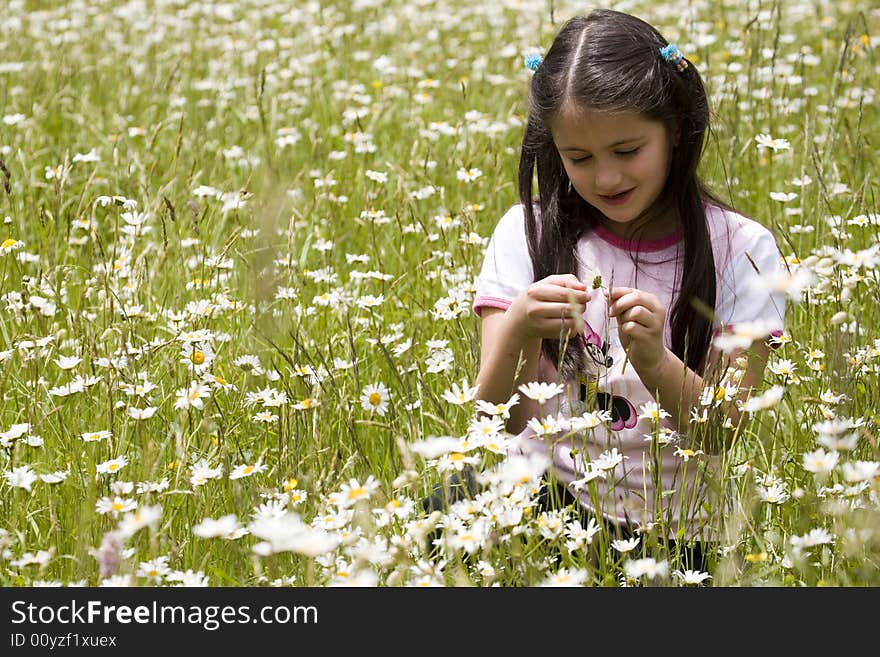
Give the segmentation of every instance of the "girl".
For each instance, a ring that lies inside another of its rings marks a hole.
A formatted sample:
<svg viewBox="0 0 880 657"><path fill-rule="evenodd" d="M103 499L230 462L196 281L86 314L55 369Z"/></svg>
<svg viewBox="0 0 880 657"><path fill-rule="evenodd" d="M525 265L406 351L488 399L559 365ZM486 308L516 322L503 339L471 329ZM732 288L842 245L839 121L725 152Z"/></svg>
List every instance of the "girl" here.
<svg viewBox="0 0 880 657"><path fill-rule="evenodd" d="M757 321L781 331L785 309L784 295L762 291L755 280L780 273L782 262L771 232L731 209L710 193L696 175L708 127L708 100L698 71L655 28L633 16L609 10L598 10L565 23L531 80L530 109L519 161L519 204L510 209L495 227L478 280L473 308L482 326L478 397L494 403L506 403L519 386L531 382L561 382L565 391L542 404L524 395L511 410L506 430L519 436L522 449L549 451L556 480L587 509L623 535L657 526L660 536L706 540L708 482L718 447L693 441L702 409L717 402L715 385L727 366L738 362L739 382L726 379L723 393L743 398L760 382L768 353L767 332L748 348L723 354L713 347L713 337L734 325ZM735 399L729 399L730 427L740 422ZM537 198L533 198L533 174L537 175Z"/></svg>

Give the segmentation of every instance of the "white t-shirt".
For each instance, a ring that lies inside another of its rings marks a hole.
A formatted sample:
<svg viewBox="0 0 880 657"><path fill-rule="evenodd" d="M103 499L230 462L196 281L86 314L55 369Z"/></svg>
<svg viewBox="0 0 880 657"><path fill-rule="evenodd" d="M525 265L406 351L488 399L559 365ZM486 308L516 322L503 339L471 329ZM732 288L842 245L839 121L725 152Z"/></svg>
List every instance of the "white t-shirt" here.
<svg viewBox="0 0 880 657"><path fill-rule="evenodd" d="M618 336L616 318L607 318L607 300L603 294L595 290L583 316L586 325L584 338L591 367L578 381L566 381L567 389L541 412L571 418L590 411L605 410L612 412L612 422L561 439L565 432L540 437L528 426L516 442L524 448L551 451L554 475L564 485L584 479L587 472L597 470L595 461L610 468L577 492L581 503L616 523L645 523L655 521L655 477L651 475L652 420L638 417L643 404L655 401L630 363L624 366L624 353ZM779 275L784 265L771 232L756 222L736 213L711 205L705 207L716 267L716 328L763 320L781 332L785 314L785 296L753 283L762 277ZM577 244L578 278L590 288L597 274L605 287L631 287L655 294L667 309L664 344L671 348L670 313L676 301L684 251L680 232L655 241L628 242L600 226L584 235ZM523 206L516 204L500 219L490 240L477 282L473 310L478 316L485 307L505 309L535 280L525 235ZM706 485L701 466L714 467L717 457L702 455L685 461L673 444L659 447L662 510L671 532L675 532L682 517L698 520L706 516L703 492ZM541 372L553 372L547 379L557 381L556 369L542 358ZM674 431L671 419L663 419L660 424ZM696 531L699 521L685 531Z"/></svg>

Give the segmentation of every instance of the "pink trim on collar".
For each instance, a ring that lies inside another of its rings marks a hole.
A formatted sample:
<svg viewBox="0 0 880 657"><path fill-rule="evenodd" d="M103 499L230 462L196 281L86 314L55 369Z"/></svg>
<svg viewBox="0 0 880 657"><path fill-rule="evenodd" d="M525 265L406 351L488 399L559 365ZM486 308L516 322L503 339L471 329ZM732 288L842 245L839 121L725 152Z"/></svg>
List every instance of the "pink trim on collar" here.
<svg viewBox="0 0 880 657"><path fill-rule="evenodd" d="M614 246L628 251L643 252L650 252L659 251L670 247L679 242L682 237L682 231L678 229L672 233L664 237L654 240L644 240L640 241L632 240L628 240L613 233L603 226L598 225L593 229L600 238Z"/></svg>

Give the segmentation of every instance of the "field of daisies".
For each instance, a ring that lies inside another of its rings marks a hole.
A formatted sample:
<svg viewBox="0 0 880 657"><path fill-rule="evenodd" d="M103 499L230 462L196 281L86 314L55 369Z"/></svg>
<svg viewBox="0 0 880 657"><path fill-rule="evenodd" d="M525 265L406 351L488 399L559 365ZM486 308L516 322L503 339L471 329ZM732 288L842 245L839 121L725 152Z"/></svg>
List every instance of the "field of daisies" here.
<svg viewBox="0 0 880 657"><path fill-rule="evenodd" d="M0 26L0 586L859 586L880 584L880 399L880 258L877 167L880 12L865 0L609 2L656 24L698 66L710 90L715 131L704 160L703 176L721 196L774 232L791 275L768 283L789 294L787 325L758 388L744 406L750 423L732 432L717 484L726 500L707 512L718 537L703 569L690 568L682 550L665 542L660 524L645 523L630 540L619 540L563 505L535 506L546 461L507 454L513 437L503 431L505 407L478 403L473 386L479 360L479 321L471 310L476 276L494 224L517 199L516 171L529 75L523 58L545 50L565 19L593 5L549 0L339 0L199 2L188 0L7 0ZM466 467L476 475L479 494L429 514L420 502L436 485ZM696 429L729 391L709 388L691 419ZM658 439L657 450L698 467L705 454ZM597 477L619 465L609 452L594 464Z"/></svg>

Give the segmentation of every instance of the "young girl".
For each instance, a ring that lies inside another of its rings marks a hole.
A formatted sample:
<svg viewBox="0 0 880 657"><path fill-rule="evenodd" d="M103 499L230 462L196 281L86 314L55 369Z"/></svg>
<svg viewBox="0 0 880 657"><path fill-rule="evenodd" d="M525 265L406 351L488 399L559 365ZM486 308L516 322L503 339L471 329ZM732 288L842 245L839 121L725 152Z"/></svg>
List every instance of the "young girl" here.
<svg viewBox="0 0 880 657"><path fill-rule="evenodd" d="M565 391L542 404L523 394L511 411L506 430L519 435L521 448L549 452L556 480L588 510L625 535L656 526L664 536L705 540L707 474L718 457L709 446L692 442L704 387L715 385L727 366L740 362L739 399L760 382L769 349L765 334L748 348L723 354L713 347L713 336L740 323L762 321L781 331L786 300L754 284L760 277L777 275L783 265L771 232L734 211L709 193L696 175L710 116L706 94L698 70L650 24L632 16L607 9L567 21L534 71L519 167L519 204L511 208L495 227L478 280L473 308L482 324L478 398L495 403L507 402L520 385L532 382L561 382ZM532 418L559 420L559 413L570 423L545 433L551 422L526 424ZM740 421L734 398L728 406L733 427ZM537 175L537 198L533 198L533 174Z"/></svg>

